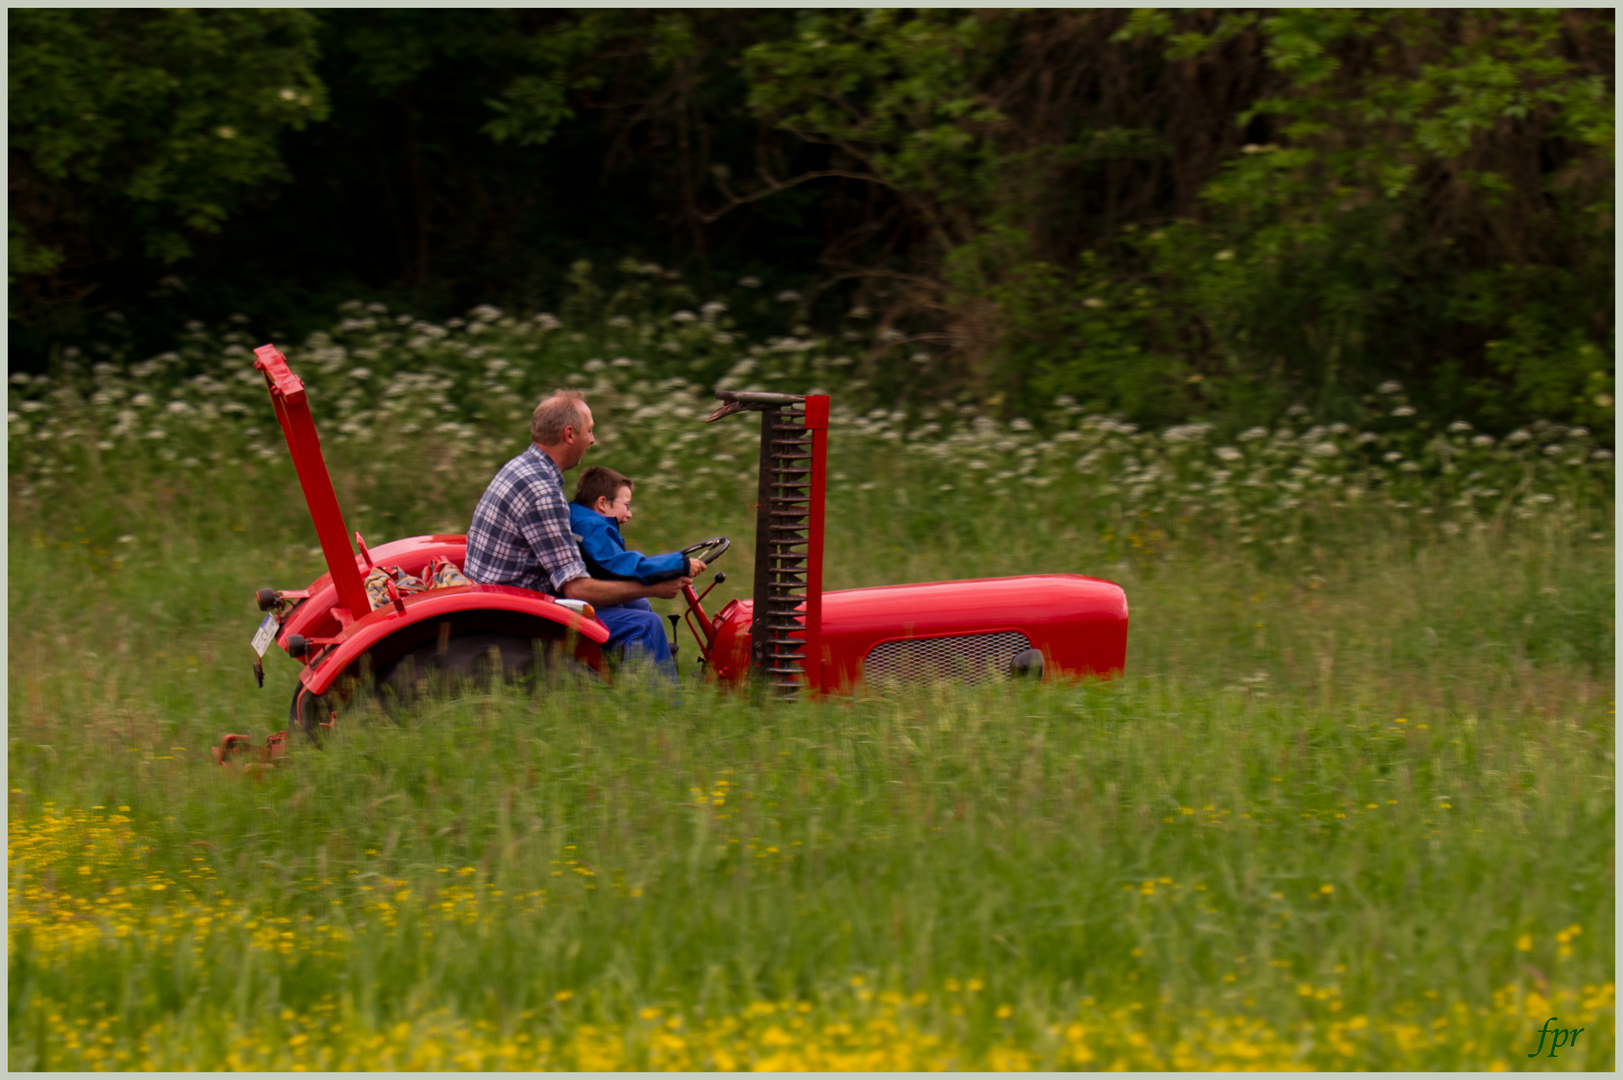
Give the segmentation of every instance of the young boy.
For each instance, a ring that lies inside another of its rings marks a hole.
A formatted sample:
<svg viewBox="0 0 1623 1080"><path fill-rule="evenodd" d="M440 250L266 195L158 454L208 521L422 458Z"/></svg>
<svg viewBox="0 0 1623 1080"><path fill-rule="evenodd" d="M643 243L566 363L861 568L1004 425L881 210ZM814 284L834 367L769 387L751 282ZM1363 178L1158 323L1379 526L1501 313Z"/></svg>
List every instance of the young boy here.
<svg viewBox="0 0 1623 1080"><path fill-rule="evenodd" d="M633 481L616 471L602 466L592 466L582 473L570 509L572 530L580 537L580 548L589 573L594 579L633 580L645 585L652 585L681 576L696 577L705 570L706 564L676 552L652 557L626 548L619 527L633 516L631 506ZM646 599L638 599L621 606L651 607Z"/></svg>

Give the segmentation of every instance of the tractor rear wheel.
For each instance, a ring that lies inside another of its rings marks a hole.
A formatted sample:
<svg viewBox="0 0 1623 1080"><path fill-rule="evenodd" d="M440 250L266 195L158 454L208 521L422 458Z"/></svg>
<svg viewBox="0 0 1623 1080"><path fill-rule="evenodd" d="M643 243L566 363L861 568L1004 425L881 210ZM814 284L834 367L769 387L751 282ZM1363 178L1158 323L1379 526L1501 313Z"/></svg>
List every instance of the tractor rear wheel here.
<svg viewBox="0 0 1623 1080"><path fill-rule="evenodd" d="M538 676L551 680L560 676L592 676L590 670L574 659L556 652L557 641L515 635L480 633L451 638L443 644L431 641L411 650L377 674L376 693L385 710L395 718L415 708L426 696L437 693L452 693L463 686L482 684L497 676L508 682L538 681Z"/></svg>
<svg viewBox="0 0 1623 1080"><path fill-rule="evenodd" d="M319 747L323 734L326 729L322 726L331 723L332 708L327 696L312 694L300 683L296 683L289 716L290 728L301 732Z"/></svg>

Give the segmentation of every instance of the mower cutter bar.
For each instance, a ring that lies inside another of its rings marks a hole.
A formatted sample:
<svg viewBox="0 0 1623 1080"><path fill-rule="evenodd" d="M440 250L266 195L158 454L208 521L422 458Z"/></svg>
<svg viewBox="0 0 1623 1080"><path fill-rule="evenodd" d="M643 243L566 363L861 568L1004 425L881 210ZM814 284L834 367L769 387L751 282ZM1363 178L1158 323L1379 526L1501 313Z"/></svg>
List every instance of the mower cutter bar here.
<svg viewBox="0 0 1623 1080"><path fill-rule="evenodd" d="M712 421L741 410L761 411L762 417L758 486L754 612L751 628L751 667L778 693L793 694L803 684L821 691L821 613L823 521L829 403L827 397L717 390L716 397L725 403L708 418Z"/></svg>

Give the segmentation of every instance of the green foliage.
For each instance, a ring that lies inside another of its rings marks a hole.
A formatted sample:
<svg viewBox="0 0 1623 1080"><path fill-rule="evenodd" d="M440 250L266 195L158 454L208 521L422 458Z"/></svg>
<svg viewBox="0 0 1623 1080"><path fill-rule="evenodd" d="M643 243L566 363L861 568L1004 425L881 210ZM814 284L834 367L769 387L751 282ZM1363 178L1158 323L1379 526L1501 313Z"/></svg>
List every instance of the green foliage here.
<svg viewBox="0 0 1623 1080"><path fill-rule="evenodd" d="M1280 10L333 10L320 12L30 11L12 21L13 196L7 251L32 371L65 343L74 310L117 304L147 348L185 318L246 310L268 327L310 328L339 296L372 294L440 318L475 304L558 309L580 260L680 264L706 284L764 278L798 296L800 325L863 339L854 367L876 394L991 404L1004 416L1036 413L1060 393L1155 425L1204 416L1267 424L1298 404L1322 423L1352 422L1375 386L1397 379L1436 421L1464 415L1502 432L1537 417L1599 427L1610 423L1613 357L1613 19L1604 11L1311 9Z"/></svg>
<svg viewBox="0 0 1623 1080"><path fill-rule="evenodd" d="M798 17L793 38L754 46L744 54L750 85L749 106L765 120L806 137L831 141L866 167L877 181L968 212L986 209L986 142L976 136L1004 118L972 91L996 55L1005 24L956 11L924 10L908 14L879 9L860 12L806 12ZM932 223L939 229L952 228L946 219ZM952 216L945 205L939 213Z"/></svg>
<svg viewBox="0 0 1623 1080"><path fill-rule="evenodd" d="M1278 131L1274 141L1247 145L1204 190L1207 212L1169 232L1156 264L1167 277L1181 318L1201 325L1212 344L1198 361L1229 382L1228 395L1298 395L1323 416L1343 415L1354 395L1393 375L1427 385L1435 405L1463 406L1436 354L1461 336L1483 341L1484 362L1458 356L1471 370L1472 407L1501 422L1525 409L1598 423L1608 419L1596 400L1610 392L1610 328L1612 95L1604 80L1565 55L1561 38L1571 19L1553 10L1462 13L1301 10L1266 18L1259 24L1277 84L1240 119L1267 118ZM1527 148L1541 143L1552 165L1529 161ZM1609 22L1579 26L1579 32L1611 37ZM1164 29L1172 58L1188 46Z"/></svg>
<svg viewBox="0 0 1623 1080"><path fill-rule="evenodd" d="M1175 354L1154 347L1149 338L1159 300L1150 285L1117 276L1112 265L1092 251L1083 253L1071 273L1044 262L1027 263L986 289L1002 321L1000 346L1012 368L1027 375L1029 391L1020 402L1065 396L1091 411L1119 411L1154 424L1188 415L1202 375L1186 372Z"/></svg>
<svg viewBox="0 0 1623 1080"><path fill-rule="evenodd" d="M326 89L313 71L317 19L303 11L26 9L10 17L9 116L13 169L10 273L15 277L45 274L66 262L102 258L129 242L163 264L189 256L193 234L218 232L248 190L289 176L278 152L278 136L327 116Z"/></svg>
<svg viewBox="0 0 1623 1080"><path fill-rule="evenodd" d="M1300 10L1269 16L1136 13L1111 36L1120 45L1156 38L1169 64L1224 63L1248 41L1266 65L1265 91L1237 115L1239 125L1267 124L1275 136L1240 148L1204 181L1198 212L1154 231L1147 245L1119 227L1075 254L1054 259L1054 225L1040 216L1049 190L1089 153L1118 158L1156 149L1129 128L1115 140L1096 114L1063 133L1038 128L1008 43L1037 29L1015 16L877 12L803 17L796 38L751 49L752 104L763 118L810 141L834 144L914 211L931 248L913 264L940 276L933 300L978 394L1064 391L1148 418L1211 405L1262 418L1303 401L1322 419L1350 418L1357 396L1394 375L1428 388L1428 408L1472 407L1501 422L1532 406L1573 419L1600 418L1595 401L1609 394L1612 94L1603 76L1573 57L1592 41L1610 38L1610 25L1546 11L1454 13ZM1074 307L1109 290L1138 297L1149 283L1155 299L1104 316ZM1200 395L1165 392L1175 369L1204 383ZM1482 353L1436 362L1461 338L1480 341ZM1473 390L1461 401L1456 373L1462 364Z"/></svg>

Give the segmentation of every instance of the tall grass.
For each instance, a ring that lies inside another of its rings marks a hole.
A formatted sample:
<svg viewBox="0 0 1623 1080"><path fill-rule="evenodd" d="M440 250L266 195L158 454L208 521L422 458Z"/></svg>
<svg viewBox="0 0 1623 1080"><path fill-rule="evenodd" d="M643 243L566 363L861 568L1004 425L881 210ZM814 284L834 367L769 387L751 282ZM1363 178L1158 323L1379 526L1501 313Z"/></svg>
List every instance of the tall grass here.
<svg viewBox="0 0 1623 1080"><path fill-rule="evenodd" d="M263 735L284 725L295 664L273 652L262 691L248 668L255 587L300 587L321 570L307 516L256 385L225 393L178 381L162 439L118 418L165 368L15 387L9 539L10 1059L11 1067L1033 1067L1610 1068L1614 1052L1614 557L1608 463L1580 433L1475 446L1473 432L1357 431L1143 432L1060 405L1025 426L937 411L836 416L830 527L830 587L1031 572L1084 572L1120 581L1133 607L1126 677L1107 684L951 687L825 703L761 701L690 685L677 700L647 686L531 692L501 685L427 706L398 725L353 717L322 752L306 749L256 777L227 774L205 752L227 730ZM315 345L301 358L350 522L374 542L464 523L493 465L522 445L524 402L559 373L537 359L504 414L478 393L435 390L391 415L383 392L342 405L343 366ZM695 384L636 387L637 369L602 366L597 459L640 478L633 542L652 552L724 531L747 567L753 432L742 420L700 428ZM1586 1032L1555 1058L1529 1058L1548 1016ZM409 409L448 406L464 429L435 432ZM741 572L714 595L742 595ZM672 323L683 334L720 314Z"/></svg>

